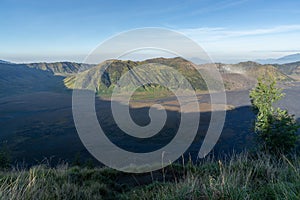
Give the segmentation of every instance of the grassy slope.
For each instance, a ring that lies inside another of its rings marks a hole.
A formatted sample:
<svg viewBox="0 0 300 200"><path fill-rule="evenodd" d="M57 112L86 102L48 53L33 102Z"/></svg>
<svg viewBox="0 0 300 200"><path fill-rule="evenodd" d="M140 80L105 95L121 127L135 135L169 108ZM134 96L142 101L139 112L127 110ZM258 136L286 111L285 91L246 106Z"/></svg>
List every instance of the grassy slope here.
<svg viewBox="0 0 300 200"><path fill-rule="evenodd" d="M209 64L201 65L197 66L184 59L178 57L176 58L156 58L138 62L130 61L114 60L106 61L80 74L77 78L79 85L84 85L84 87L94 90L100 95L109 96L112 92L113 89L122 75L139 65L148 64L153 65L153 70L143 72L134 78L138 79L136 80L128 80L128 87L130 87L132 81L138 81L139 78L146 79L152 76L160 80L176 85L182 82L179 77L173 76L169 76L161 69L155 69L158 65L163 65L171 67L176 70L185 77L196 91L206 91L207 87L206 83L197 70L198 69L216 89L220 88L220 83L213 77L207 73L207 69L213 67ZM278 67L271 65L261 65L260 63L250 62L243 62L236 64L216 64L223 76L224 83L226 89L242 89L252 87L256 82L257 77L262 76L267 74L275 78L279 81L293 81L293 79L279 70ZM74 88L75 76L68 76L64 81L67 88ZM144 91L139 90L137 96L153 96L152 88L150 88L150 94L148 94L148 86L144 86ZM156 87L155 90L158 94L161 93L166 95L164 96L169 96L171 94L163 92L160 87ZM107 65L108 67L103 73L102 77L100 77L100 73Z"/></svg>
<svg viewBox="0 0 300 200"><path fill-rule="evenodd" d="M57 62L53 63L34 63L28 64L26 65L30 68L39 69L44 71L48 71L56 75L61 75L65 76L76 73L80 70L86 69L93 66L93 65L79 63L69 62Z"/></svg>
<svg viewBox="0 0 300 200"><path fill-rule="evenodd" d="M127 174L104 168L93 168L93 169L74 167L69 168L64 165L54 169L43 166L34 167L29 170L21 171L8 171L0 173L0 195L1 199L300 199L300 158L290 159L283 157L279 159L273 159L265 155L261 155L253 157L244 154L234 156L226 162L216 161L209 159L202 161L197 165L187 164L183 167L175 164L164 169L150 174Z"/></svg>
<svg viewBox="0 0 300 200"><path fill-rule="evenodd" d="M195 90L204 91L208 89L202 77L191 63L181 58L173 58L171 59L159 58L156 59L152 59L140 62L129 61L113 60L102 63L97 66L86 71L79 75L77 79L80 85L84 83L85 86L96 91L101 95L106 94L110 94L120 78L125 73L139 65L148 64L153 65L153 70L149 71L142 72L136 76L134 81L138 81L138 78L147 79L152 76L158 79L162 82L167 82L171 84L178 85L177 80L179 83L183 83L181 79L175 75L171 75L166 74L164 70L155 67L158 66L165 65L175 69L187 79ZM65 85L69 88L74 88L75 76L70 76L65 79ZM102 77L100 77L100 72L105 66L109 66L104 72ZM149 90L152 91L153 85L148 86L151 87L145 86L145 91ZM132 84L129 80L128 82L128 88ZM160 91L161 88L157 87L156 90Z"/></svg>
<svg viewBox="0 0 300 200"><path fill-rule="evenodd" d="M0 94L12 93L38 91L49 89L63 88L62 79L64 78L52 74L66 76L64 80L64 85L69 88L73 88L74 80L74 73L77 73L79 69L87 69L83 74L81 81L88 85L100 95L110 95L114 87L121 76L129 70L139 65L152 63L153 67L153 71L144 72L148 75L141 75L142 78L146 78L151 75L165 82L173 83L177 86L178 77L174 76L169 76L164 72L160 70L155 70L155 65L165 65L174 68L188 80L195 90L200 91L206 91L207 87L203 79L195 68L201 71L201 73L205 73L205 67L194 66L191 62L178 57L176 58L155 58L139 62L129 61L113 60L107 61L96 66L84 64L67 62L45 63L19 64L0 64ZM287 81L293 80L285 74L292 75L298 73L297 68L299 63L295 63L277 66L266 65L262 65L252 62L245 62L232 65L228 65L233 70L233 74L227 73L224 79L226 89L240 89L253 84L251 78L257 78L259 75L268 73L280 80ZM136 97L140 99L149 96L150 98L158 95L158 98L172 95L171 93L160 87L146 86L144 91L138 91ZM210 81L218 88L219 84L213 77L208 76ZM109 65L101 78L99 74L100 70ZM240 74L234 73L235 70L240 71L245 71L245 74ZM219 68L224 64L216 64ZM210 68L209 64L206 68Z"/></svg>

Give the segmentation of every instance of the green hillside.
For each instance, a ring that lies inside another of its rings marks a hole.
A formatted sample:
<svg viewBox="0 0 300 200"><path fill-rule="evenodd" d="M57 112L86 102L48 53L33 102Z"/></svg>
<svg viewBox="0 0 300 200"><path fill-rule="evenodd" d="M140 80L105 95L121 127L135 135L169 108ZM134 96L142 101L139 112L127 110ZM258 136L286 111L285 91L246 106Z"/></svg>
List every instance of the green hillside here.
<svg viewBox="0 0 300 200"><path fill-rule="evenodd" d="M211 64L201 65L196 65L180 57L174 58L156 58L143 61L137 61L109 60L97 65L93 65L69 62L43 63L19 64L0 64L0 91L2 96L22 92L31 92L56 88L74 88L75 76L78 72L77 80L79 84L96 92L101 95L110 95L113 89L119 80L126 72L144 64L151 65L151 70L140 71L140 74L135 74L134 80L128 80L127 89L132 88L132 83L144 79L148 80L152 78L169 83L175 87L183 83L182 77L174 75L168 75L162 66L167 66L176 70L188 80L195 91L207 91L207 85L199 72L206 77L207 81L216 88L220 88L221 83L208 73L208 69L212 67ZM250 88L254 85L257 77L268 74L280 81L292 81L299 78L300 72L300 62L281 65L262 65L251 61L234 64L226 64L218 63L216 64L223 78L225 88L229 90ZM170 91L164 87L153 84L149 84L138 89L140 98L153 96L162 97L171 95ZM102 77L100 74L104 70Z"/></svg>
<svg viewBox="0 0 300 200"><path fill-rule="evenodd" d="M179 84L177 83L183 84L182 78L174 74L166 73L166 69L164 66L170 67L176 70L187 79L190 83L194 90L204 91L208 89L205 82L199 73L195 68L192 63L181 58L172 58L168 59L164 58L158 58L156 59L152 59L139 62L129 61L116 60L112 60L106 61L96 66L85 71L80 73L77 77L77 84L82 85L86 88L88 88L97 92L100 94L106 94L111 92L117 83L120 78L128 71L133 69L138 66L145 64L152 67L150 71L142 70L138 72L135 71L134 80L128 80L127 88L129 89L134 86L132 86L132 82L140 81L142 79L146 80L150 80L150 77L154 78L163 82L167 82L175 87ZM74 88L75 76L68 76L64 81L65 85L69 88ZM142 87L140 91L152 91L154 87L159 90L163 88L154 84L150 84ZM103 70L103 75L101 76L100 74ZM108 68L104 70L105 66Z"/></svg>
<svg viewBox="0 0 300 200"><path fill-rule="evenodd" d="M66 76L71 74L76 73L80 70L86 69L93 66L94 65L85 64L70 62L56 62L54 63L35 63L27 64L28 67L42 70L51 72L56 75L61 75Z"/></svg>

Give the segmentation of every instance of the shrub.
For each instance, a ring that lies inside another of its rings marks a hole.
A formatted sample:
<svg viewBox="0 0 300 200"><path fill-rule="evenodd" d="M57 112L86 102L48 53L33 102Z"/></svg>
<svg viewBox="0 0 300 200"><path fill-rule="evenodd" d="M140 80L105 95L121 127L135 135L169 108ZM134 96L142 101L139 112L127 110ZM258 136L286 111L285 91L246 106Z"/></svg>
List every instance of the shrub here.
<svg viewBox="0 0 300 200"><path fill-rule="evenodd" d="M299 127L293 115L290 115L287 110L283 110L279 108L274 108L273 104L279 101L284 95L282 92L282 90L276 87L276 80L270 77L266 77L265 79L259 78L257 85L250 93L250 97L254 113L256 114L255 127L255 131L258 135L259 140L262 144L262 149L267 152L273 154L277 154L282 153L286 154L290 152L295 146L297 141L297 137L296 133Z"/></svg>

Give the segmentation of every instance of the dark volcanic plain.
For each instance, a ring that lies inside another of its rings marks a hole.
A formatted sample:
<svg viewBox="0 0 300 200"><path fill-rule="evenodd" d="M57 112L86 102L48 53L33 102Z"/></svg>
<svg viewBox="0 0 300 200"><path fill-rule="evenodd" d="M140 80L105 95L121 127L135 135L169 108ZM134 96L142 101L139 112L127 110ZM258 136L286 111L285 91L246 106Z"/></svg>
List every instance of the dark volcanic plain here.
<svg viewBox="0 0 300 200"><path fill-rule="evenodd" d="M39 162L45 158L51 159L54 164L63 160L71 162L79 152L83 160L87 159L91 157L82 144L77 134L72 115L72 91L66 91L64 92L39 92L27 94L23 94L0 98L0 140L9 147L11 155L14 161L23 162L34 164ZM226 120L222 134L218 142L213 151L214 154L221 155L220 153L229 153L233 151L239 152L247 148L251 150L253 143L253 135L251 125L254 117L250 107L249 94L249 90L227 91L227 104L234 106L227 113ZM171 110L167 111L168 115L168 119L165 126L162 131L155 136L149 139L134 139L127 136L121 131L118 128L112 119L109 101L102 100L96 97L96 108L99 121L101 125L106 132L108 137L117 145L128 150L138 152L147 152L162 147L171 140L176 132L178 126L180 115L177 111ZM287 109L298 118L300 117L300 108L298 105L300 97L300 83L294 83L293 86L285 86L286 97L279 104L279 106ZM186 155L191 155L195 159L207 129L210 119L210 113L208 110L201 112L198 133L193 143L186 153ZM148 107L140 107L130 109L133 120L142 125L149 123L148 111ZM200 94L199 99L200 103L209 103L210 99L209 94ZM176 100L172 97L162 100L165 102Z"/></svg>

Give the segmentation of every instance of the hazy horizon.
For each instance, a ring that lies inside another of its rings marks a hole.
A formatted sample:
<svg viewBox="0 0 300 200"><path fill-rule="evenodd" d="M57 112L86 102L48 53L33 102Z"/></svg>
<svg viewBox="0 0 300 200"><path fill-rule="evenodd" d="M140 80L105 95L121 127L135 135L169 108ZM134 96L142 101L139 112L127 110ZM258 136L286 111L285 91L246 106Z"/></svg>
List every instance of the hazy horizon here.
<svg viewBox="0 0 300 200"><path fill-rule="evenodd" d="M93 64L100 64L98 63L93 63L85 62L84 55L82 59L83 60L78 60L63 58L57 59L53 58L43 59L38 59L19 61L15 61L11 60L3 59L0 58L0 60L16 64L20 64L39 63L47 63L66 62L82 63ZM157 56L145 55L141 55L141 56L137 58L132 56L133 57L117 58L112 58L110 59L126 60L139 61L143 61L149 59L162 57L165 58L174 58L178 56ZM238 59L238 56L236 59L228 60L215 60L211 57L213 63L235 64L237 63L251 61L255 62L259 62L260 59L246 59L248 58L242 59ZM285 57L285 56L282 56L278 57L269 57L261 58L261 60L275 59L279 59ZM197 58L184 58L190 60L196 64L206 64L206 62L201 63L197 63ZM300 54L300 53L296 52L291 54L287 54L286 56L293 55ZM273 63L268 63L271 64Z"/></svg>

